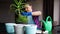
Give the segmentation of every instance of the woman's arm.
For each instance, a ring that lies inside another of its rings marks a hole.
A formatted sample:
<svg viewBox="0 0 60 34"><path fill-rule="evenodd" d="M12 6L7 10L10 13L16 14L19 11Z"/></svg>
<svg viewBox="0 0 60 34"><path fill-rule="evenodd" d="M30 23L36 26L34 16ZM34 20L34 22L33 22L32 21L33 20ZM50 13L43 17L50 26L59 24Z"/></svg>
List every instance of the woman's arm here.
<svg viewBox="0 0 60 34"><path fill-rule="evenodd" d="M22 12L21 14L25 16L31 16L29 15L36 16L40 16L42 13L40 11L37 11L33 12Z"/></svg>
<svg viewBox="0 0 60 34"><path fill-rule="evenodd" d="M34 16L38 16L42 14L41 11L34 11L36 12L32 12L33 17Z"/></svg>
<svg viewBox="0 0 60 34"><path fill-rule="evenodd" d="M22 12L21 14L25 16L29 16L32 15L32 12Z"/></svg>

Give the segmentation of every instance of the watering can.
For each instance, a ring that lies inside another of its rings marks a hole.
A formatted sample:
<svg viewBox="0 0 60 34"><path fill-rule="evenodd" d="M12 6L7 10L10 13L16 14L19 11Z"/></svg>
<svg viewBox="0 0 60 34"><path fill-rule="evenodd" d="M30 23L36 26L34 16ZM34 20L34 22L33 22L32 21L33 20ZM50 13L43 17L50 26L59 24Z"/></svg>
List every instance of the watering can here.
<svg viewBox="0 0 60 34"><path fill-rule="evenodd" d="M46 21L42 20L42 21L44 24L45 30L48 31L48 32L52 30L52 19L49 15L46 19ZM47 20L50 19L50 21Z"/></svg>

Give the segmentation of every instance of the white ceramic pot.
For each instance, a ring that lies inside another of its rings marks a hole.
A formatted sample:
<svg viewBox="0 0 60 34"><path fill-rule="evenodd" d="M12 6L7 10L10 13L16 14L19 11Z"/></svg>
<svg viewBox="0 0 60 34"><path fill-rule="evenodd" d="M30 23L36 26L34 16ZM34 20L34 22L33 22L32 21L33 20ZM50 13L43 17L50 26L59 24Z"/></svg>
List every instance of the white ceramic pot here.
<svg viewBox="0 0 60 34"><path fill-rule="evenodd" d="M16 34L24 34L24 32L23 28L25 24L16 24L15 27Z"/></svg>

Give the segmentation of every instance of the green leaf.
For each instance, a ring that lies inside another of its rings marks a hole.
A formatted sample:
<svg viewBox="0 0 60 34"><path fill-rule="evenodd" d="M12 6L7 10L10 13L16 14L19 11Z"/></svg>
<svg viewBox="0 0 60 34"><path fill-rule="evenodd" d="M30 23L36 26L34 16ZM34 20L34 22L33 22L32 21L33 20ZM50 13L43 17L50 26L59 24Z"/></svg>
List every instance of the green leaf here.
<svg viewBox="0 0 60 34"><path fill-rule="evenodd" d="M20 6L22 2L23 1L19 0L18 5L19 6Z"/></svg>
<svg viewBox="0 0 60 34"><path fill-rule="evenodd" d="M17 6L18 4L18 0L14 0L14 1L16 4Z"/></svg>
<svg viewBox="0 0 60 34"><path fill-rule="evenodd" d="M15 12L18 16L18 9L16 9Z"/></svg>
<svg viewBox="0 0 60 34"><path fill-rule="evenodd" d="M15 7L17 8L18 7L14 4L12 4L11 3L10 8Z"/></svg>
<svg viewBox="0 0 60 34"><path fill-rule="evenodd" d="M18 1L22 3L23 1L24 0L20 0Z"/></svg>
<svg viewBox="0 0 60 34"><path fill-rule="evenodd" d="M21 4L25 4L27 3L23 3Z"/></svg>

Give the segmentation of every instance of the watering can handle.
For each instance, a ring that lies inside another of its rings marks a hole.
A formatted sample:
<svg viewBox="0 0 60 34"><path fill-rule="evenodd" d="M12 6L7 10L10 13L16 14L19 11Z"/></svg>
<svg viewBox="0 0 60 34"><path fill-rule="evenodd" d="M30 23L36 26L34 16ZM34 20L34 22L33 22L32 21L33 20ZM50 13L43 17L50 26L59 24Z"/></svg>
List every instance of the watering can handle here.
<svg viewBox="0 0 60 34"><path fill-rule="evenodd" d="M50 17L50 19L51 23L52 21L52 19L49 15L46 19L46 23Z"/></svg>

